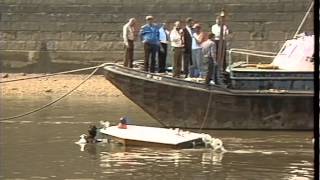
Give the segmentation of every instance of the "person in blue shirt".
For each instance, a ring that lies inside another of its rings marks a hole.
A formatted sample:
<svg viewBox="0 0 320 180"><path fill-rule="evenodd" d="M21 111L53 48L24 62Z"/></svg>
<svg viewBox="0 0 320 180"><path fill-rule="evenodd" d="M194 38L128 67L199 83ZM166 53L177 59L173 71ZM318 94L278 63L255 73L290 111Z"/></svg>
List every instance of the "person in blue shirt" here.
<svg viewBox="0 0 320 180"><path fill-rule="evenodd" d="M166 61L168 45L170 40L169 38L169 34L170 32L168 30L167 25L166 23L162 23L162 25L160 29L159 30L159 36L160 46L158 54L158 60L159 60L158 64L159 70L158 72L160 73L164 73L166 70Z"/></svg>
<svg viewBox="0 0 320 180"><path fill-rule="evenodd" d="M159 29L160 27L158 25L154 24L154 20L153 16L146 16L146 24L141 27L140 32L140 38L144 45L144 70L146 71L155 72L156 56L156 54L160 46L159 33ZM149 60L151 54L151 63L149 68Z"/></svg>

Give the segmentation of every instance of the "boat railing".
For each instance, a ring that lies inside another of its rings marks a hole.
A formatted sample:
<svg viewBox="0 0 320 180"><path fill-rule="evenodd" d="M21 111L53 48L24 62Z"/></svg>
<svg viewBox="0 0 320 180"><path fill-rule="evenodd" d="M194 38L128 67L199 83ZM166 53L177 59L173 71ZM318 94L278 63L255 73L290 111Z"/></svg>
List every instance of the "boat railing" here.
<svg viewBox="0 0 320 180"><path fill-rule="evenodd" d="M231 48L233 49L227 50L229 59L228 60L230 75L232 76L232 71L231 67L234 62L232 58L232 55L235 54L240 54L245 55L246 59L246 64L249 64L249 57L252 56L256 57L271 58L275 58L277 54L278 53L273 52L261 51L245 49L235 48Z"/></svg>
<svg viewBox="0 0 320 180"><path fill-rule="evenodd" d="M233 49L228 50L229 56L229 64L230 66L233 62L232 57L232 53L237 54L241 54L246 55L246 63L249 64L249 56L261 57L272 58L276 57L277 53L264 51L249 50L247 49L231 48Z"/></svg>

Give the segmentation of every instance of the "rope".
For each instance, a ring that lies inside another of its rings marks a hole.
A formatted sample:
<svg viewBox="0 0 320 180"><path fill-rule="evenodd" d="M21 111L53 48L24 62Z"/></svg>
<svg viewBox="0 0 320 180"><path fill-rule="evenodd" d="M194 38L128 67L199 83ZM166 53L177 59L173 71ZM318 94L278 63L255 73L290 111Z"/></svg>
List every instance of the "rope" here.
<svg viewBox="0 0 320 180"><path fill-rule="evenodd" d="M304 24L306 19L312 8L314 4L314 1L312 1L309 8L304 17L298 28L293 37L293 38L297 38L296 37L301 29L303 25ZM281 48L278 53L279 54L281 53L286 46L287 45L287 41L286 41Z"/></svg>
<svg viewBox="0 0 320 180"><path fill-rule="evenodd" d="M308 10L304 17L297 30L296 33L295 33L293 38L295 38L298 34L302 27L302 26L305 22L307 18L307 17L311 10L314 4L314 1L312 1Z"/></svg>
<svg viewBox="0 0 320 180"><path fill-rule="evenodd" d="M83 84L93 76L102 65L101 65L94 68L97 68L80 83L72 89L63 95L59 98L43 106L28 112L18 115L10 117L8 117L0 118L0 121L9 120L18 118L23 117L28 115L39 111L59 101L65 97L70 94Z"/></svg>
<svg viewBox="0 0 320 180"><path fill-rule="evenodd" d="M209 112L210 106L212 102L212 99L213 93L209 91L210 94L207 106L205 115L202 123L200 129L200 133L202 129L203 129L204 125L207 120Z"/></svg>
<svg viewBox="0 0 320 180"><path fill-rule="evenodd" d="M7 83L12 82L25 80L34 79L40 78L53 76L58 75L71 73L83 71L93 69L102 67L108 64L109 63L103 63L103 64L96 66L85 68L78 69L74 70L65 71L51 74L35 76L33 77L20 78L11 80L0 81L0 83Z"/></svg>

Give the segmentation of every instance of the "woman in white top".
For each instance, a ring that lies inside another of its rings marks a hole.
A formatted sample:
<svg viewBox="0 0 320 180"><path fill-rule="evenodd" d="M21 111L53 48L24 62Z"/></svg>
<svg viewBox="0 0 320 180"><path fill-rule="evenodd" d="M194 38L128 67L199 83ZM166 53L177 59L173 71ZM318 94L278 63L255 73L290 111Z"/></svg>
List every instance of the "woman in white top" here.
<svg viewBox="0 0 320 180"><path fill-rule="evenodd" d="M193 77L205 77L205 75L203 73L203 68L202 59L203 59L201 43L204 41L204 35L202 31L201 32L201 28L200 24L195 24L193 27L194 31L192 35L192 56L193 64L190 68L190 76Z"/></svg>

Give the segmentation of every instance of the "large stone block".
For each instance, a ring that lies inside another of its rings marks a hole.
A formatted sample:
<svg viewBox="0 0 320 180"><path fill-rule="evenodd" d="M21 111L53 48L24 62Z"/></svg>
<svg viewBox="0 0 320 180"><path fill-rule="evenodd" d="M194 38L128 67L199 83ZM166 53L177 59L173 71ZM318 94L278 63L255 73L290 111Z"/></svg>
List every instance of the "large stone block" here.
<svg viewBox="0 0 320 180"><path fill-rule="evenodd" d="M193 17L196 21L201 23L204 31L209 32L222 8L226 10L226 21L233 33L233 37L229 47L274 51L280 47L284 40L292 37L310 4L310 0L225 0L221 1L217 0L153 0L56 0L1 0L0 5L0 49L5 50L27 52L36 51L45 48L50 55L56 61L77 62L88 63L94 61L101 62L104 58L123 59L122 27L132 16L138 20L137 28L145 24L145 16L150 14L155 17L156 22L167 22L171 29L174 21L178 20L183 21L187 17ZM143 59L143 45L138 40L135 44L135 58ZM313 31L313 19L311 14L301 31ZM27 57L36 57L30 53ZM16 56L22 58L22 54Z"/></svg>
<svg viewBox="0 0 320 180"><path fill-rule="evenodd" d="M294 31L296 30L298 26L295 26L295 23L289 22L282 22L268 21L270 22L266 22L264 26L265 26L265 29L263 30L268 31Z"/></svg>
<svg viewBox="0 0 320 180"><path fill-rule="evenodd" d="M250 35L250 40L266 40L267 38L266 33L263 31L258 32L254 31L256 32L251 32Z"/></svg>
<svg viewBox="0 0 320 180"><path fill-rule="evenodd" d="M266 3L261 3L260 0L257 4L257 0L256 2L248 4L246 3L229 4L225 4L225 8L226 12L238 13L249 12L265 12L269 13L276 12L283 12L283 9L284 3L278 3L280 2L274 3L270 3L272 2Z"/></svg>
<svg viewBox="0 0 320 180"><path fill-rule="evenodd" d="M67 62L72 63L87 64L93 62L99 62L103 63L104 62L113 62L117 60L122 60L123 58L123 52L121 51L111 51L113 52L107 51L95 51L97 52L91 51L92 52L86 51L57 51L55 52L51 52L52 56L52 62Z"/></svg>
<svg viewBox="0 0 320 180"><path fill-rule="evenodd" d="M25 44L25 50L39 50L40 48L40 44L42 44L38 41L26 41Z"/></svg>
<svg viewBox="0 0 320 180"><path fill-rule="evenodd" d="M12 27L12 23L10 22L0 22L0 31L4 31L17 30Z"/></svg>
<svg viewBox="0 0 320 180"><path fill-rule="evenodd" d="M240 31L232 33L232 40L236 40L234 41L239 40L250 40L250 33L245 31Z"/></svg>
<svg viewBox="0 0 320 180"><path fill-rule="evenodd" d="M269 31L268 34L268 40L275 41L284 41L286 38L286 33L282 31Z"/></svg>
<svg viewBox="0 0 320 180"><path fill-rule="evenodd" d="M3 41L8 45L6 46L8 50L24 50L26 46L26 41Z"/></svg>
<svg viewBox="0 0 320 180"><path fill-rule="evenodd" d="M109 31L111 32L102 33L101 38L102 41L122 41L122 32L118 32L118 31L113 32Z"/></svg>
<svg viewBox="0 0 320 180"><path fill-rule="evenodd" d="M229 24L228 22L229 28L230 29L233 31L253 31L254 26L253 23L245 22L230 22ZM216 22L212 22L213 25Z"/></svg>
<svg viewBox="0 0 320 180"><path fill-rule="evenodd" d="M10 30L26 31L36 31L40 30L40 26L39 23L35 22L11 22L9 23L10 25Z"/></svg>
<svg viewBox="0 0 320 180"><path fill-rule="evenodd" d="M47 32L43 31L45 32L40 32L40 40L58 40L62 37L59 36L62 35L58 32Z"/></svg>
<svg viewBox="0 0 320 180"><path fill-rule="evenodd" d="M55 42L55 46L56 48L54 49L59 50L68 51L73 50L72 43L71 41L57 41Z"/></svg>
<svg viewBox="0 0 320 180"><path fill-rule="evenodd" d="M27 51L14 51L0 50L0 54L1 60L6 61L9 65L11 61L13 61L28 62L29 60L29 52Z"/></svg>
<svg viewBox="0 0 320 180"><path fill-rule="evenodd" d="M68 32L60 32L60 40L72 40L72 32L70 31L66 31Z"/></svg>
<svg viewBox="0 0 320 180"><path fill-rule="evenodd" d="M15 40L17 37L17 32L13 31L3 31L1 32L0 33L0 40Z"/></svg>

